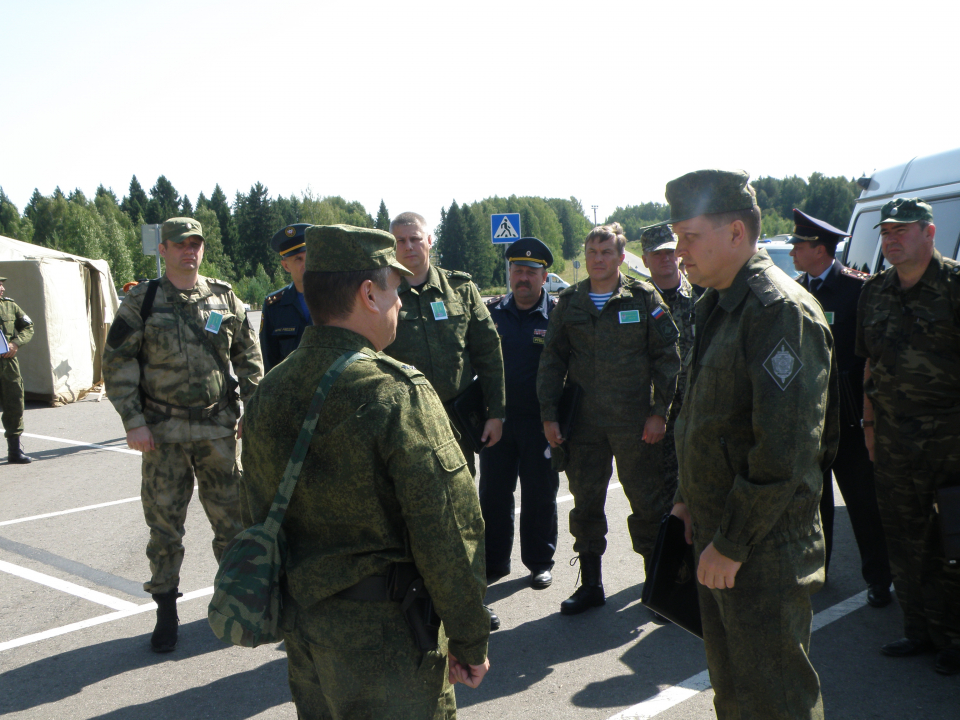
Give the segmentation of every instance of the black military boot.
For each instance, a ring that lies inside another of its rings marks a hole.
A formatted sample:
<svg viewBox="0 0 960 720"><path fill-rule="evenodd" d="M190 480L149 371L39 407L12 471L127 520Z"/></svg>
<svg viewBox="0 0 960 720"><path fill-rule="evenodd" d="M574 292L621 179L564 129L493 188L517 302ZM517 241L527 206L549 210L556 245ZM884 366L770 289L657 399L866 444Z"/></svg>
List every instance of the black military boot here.
<svg viewBox="0 0 960 720"><path fill-rule="evenodd" d="M153 598L157 605L157 622L151 638L151 646L154 652L163 653L169 652L175 649L178 639L178 619L176 603L177 599L183 595L175 588L165 593L154 594Z"/></svg>
<svg viewBox="0 0 960 720"><path fill-rule="evenodd" d="M605 605L605 596L602 584L601 571L601 556L594 554L581 554L579 557L581 586L575 591L571 597L561 603L560 609L562 614L569 615L579 614L590 608Z"/></svg>
<svg viewBox="0 0 960 720"><path fill-rule="evenodd" d="M24 453L20 443L20 436L7 438L8 450L8 463L15 464L28 464L34 460Z"/></svg>

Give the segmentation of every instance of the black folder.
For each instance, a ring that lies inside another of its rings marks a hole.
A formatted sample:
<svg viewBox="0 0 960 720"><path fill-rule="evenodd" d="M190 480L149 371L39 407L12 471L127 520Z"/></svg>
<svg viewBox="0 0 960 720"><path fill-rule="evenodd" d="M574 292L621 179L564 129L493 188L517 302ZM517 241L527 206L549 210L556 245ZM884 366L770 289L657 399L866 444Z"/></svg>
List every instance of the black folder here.
<svg viewBox="0 0 960 720"><path fill-rule="evenodd" d="M582 394L582 387L575 383L570 383L564 387L558 407L558 415L561 437L566 441L570 436L575 420L579 406Z"/></svg>
<svg viewBox="0 0 960 720"><path fill-rule="evenodd" d="M960 558L960 486L938 488L935 492L936 496L936 503L935 508L938 515L941 537L945 557L953 566Z"/></svg>
<svg viewBox="0 0 960 720"><path fill-rule="evenodd" d="M479 378L475 378L463 393L446 404L453 409L449 413L455 420L459 426L457 429L468 437L476 452L479 453L485 445L481 440L487 418L487 408Z"/></svg>
<svg viewBox="0 0 960 720"><path fill-rule="evenodd" d="M650 575L645 578L641 599L644 605L691 633L702 639L703 633L697 589L693 546L687 544L684 535L684 522L679 518L668 513L662 520L650 568Z"/></svg>

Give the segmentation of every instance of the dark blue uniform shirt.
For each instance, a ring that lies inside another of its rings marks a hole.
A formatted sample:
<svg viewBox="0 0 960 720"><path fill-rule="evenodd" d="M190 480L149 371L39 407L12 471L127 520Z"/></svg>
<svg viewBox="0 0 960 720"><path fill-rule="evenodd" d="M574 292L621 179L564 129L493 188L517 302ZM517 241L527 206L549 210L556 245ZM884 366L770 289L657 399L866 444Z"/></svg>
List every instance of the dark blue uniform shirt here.
<svg viewBox="0 0 960 720"><path fill-rule="evenodd" d="M506 394L506 416L540 416L540 407L536 392L536 377L549 319L549 314L557 302L543 290L538 304L528 311L522 311L517 308L512 292L488 305L500 338L503 358Z"/></svg>
<svg viewBox="0 0 960 720"><path fill-rule="evenodd" d="M298 347L305 327L313 325L302 299L302 294L297 292L293 283L267 296L263 306L259 336L264 365L264 372L267 372Z"/></svg>

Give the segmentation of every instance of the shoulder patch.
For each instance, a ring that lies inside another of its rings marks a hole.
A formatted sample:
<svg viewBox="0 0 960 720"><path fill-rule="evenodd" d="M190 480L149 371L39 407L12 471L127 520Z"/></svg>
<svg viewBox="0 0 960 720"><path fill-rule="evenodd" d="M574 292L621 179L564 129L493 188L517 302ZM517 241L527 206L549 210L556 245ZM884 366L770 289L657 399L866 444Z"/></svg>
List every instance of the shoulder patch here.
<svg viewBox="0 0 960 720"><path fill-rule="evenodd" d="M10 302L15 302L13 298L11 297L4 296L2 299L2 300Z"/></svg>
<svg viewBox="0 0 960 720"><path fill-rule="evenodd" d="M453 279L453 278L469 280L473 277L470 274L462 271L442 269L440 270L449 278Z"/></svg>
<svg viewBox="0 0 960 720"><path fill-rule="evenodd" d="M758 272L747 279L748 285L761 302L764 307L768 306L784 297L780 290L770 279L764 272Z"/></svg>
<svg viewBox="0 0 960 720"><path fill-rule="evenodd" d="M429 384L425 376L416 367L399 361L381 352L377 355L375 359L397 370L415 385L420 385Z"/></svg>
<svg viewBox="0 0 960 720"><path fill-rule="evenodd" d="M225 281L218 279L212 278L208 278L208 284L213 285L219 286L227 290L232 290L232 285Z"/></svg>
<svg viewBox="0 0 960 720"><path fill-rule="evenodd" d="M841 270L841 274L845 276L854 278L858 280L865 281L871 276L867 273L851 268L843 266Z"/></svg>
<svg viewBox="0 0 960 720"><path fill-rule="evenodd" d="M121 317L116 317L107 336L107 345L112 348L117 348L133 332L133 328Z"/></svg>
<svg viewBox="0 0 960 720"><path fill-rule="evenodd" d="M763 367L781 390L785 390L800 371L803 366L801 359L783 337L776 345L764 362Z"/></svg>

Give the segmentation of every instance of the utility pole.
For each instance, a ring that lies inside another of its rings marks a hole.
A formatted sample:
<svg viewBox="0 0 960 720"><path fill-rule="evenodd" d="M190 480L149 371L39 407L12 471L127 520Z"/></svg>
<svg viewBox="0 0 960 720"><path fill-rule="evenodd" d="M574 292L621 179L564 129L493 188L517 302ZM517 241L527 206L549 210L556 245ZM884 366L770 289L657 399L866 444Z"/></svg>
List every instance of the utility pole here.
<svg viewBox="0 0 960 720"><path fill-rule="evenodd" d="M597 224L597 217L596 212L599 206L595 205L591 205L594 215L594 225L596 228Z"/></svg>

